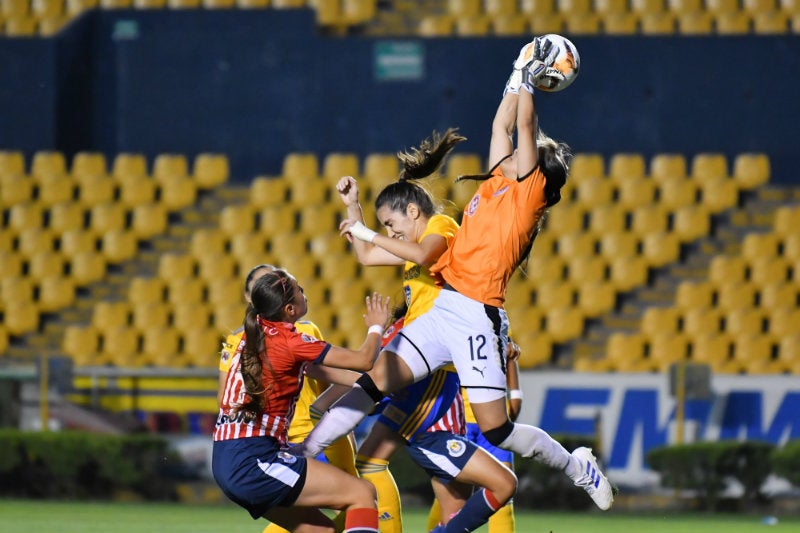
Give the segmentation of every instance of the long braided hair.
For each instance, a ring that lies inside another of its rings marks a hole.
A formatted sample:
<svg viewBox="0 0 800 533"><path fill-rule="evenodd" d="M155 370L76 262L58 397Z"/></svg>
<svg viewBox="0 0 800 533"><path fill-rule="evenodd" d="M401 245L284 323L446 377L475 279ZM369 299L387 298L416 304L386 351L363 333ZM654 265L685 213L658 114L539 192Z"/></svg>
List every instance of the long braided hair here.
<svg viewBox="0 0 800 533"><path fill-rule="evenodd" d="M406 151L398 152L397 156L403 167L397 181L382 189L375 200L375 211L386 204L392 211L404 212L410 203L416 204L424 215L429 217L439 212L440 208L426 189L414 181L426 178L433 174L441 167L447 156L456 144L466 140L466 137L459 135L456 128L450 128L443 134L434 131L430 138L423 140L419 146Z"/></svg>
<svg viewBox="0 0 800 533"><path fill-rule="evenodd" d="M240 367L245 389L245 401L235 410L243 412L245 421L253 421L263 410L274 379L263 380L263 366L266 365L269 373L274 374L267 352L262 328L258 318L271 321L282 321L285 306L294 300L294 286L292 276L282 269L276 269L253 281L250 293L251 302L247 308L244 321L245 344L240 357Z"/></svg>

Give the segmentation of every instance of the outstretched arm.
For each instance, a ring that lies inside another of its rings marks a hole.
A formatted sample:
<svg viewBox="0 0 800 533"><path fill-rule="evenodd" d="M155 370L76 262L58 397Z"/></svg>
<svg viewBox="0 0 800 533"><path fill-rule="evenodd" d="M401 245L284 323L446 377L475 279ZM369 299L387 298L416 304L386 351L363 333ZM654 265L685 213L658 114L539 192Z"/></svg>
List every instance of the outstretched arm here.
<svg viewBox="0 0 800 533"><path fill-rule="evenodd" d="M517 125L517 177L527 176L535 168L538 163L538 153L536 140L536 136L538 129L538 117L536 113L533 93L533 87L528 84L524 84L519 94L516 119Z"/></svg>
<svg viewBox="0 0 800 533"><path fill-rule="evenodd" d="M493 120L489 154L489 168L492 168L505 158L513 153L513 135L517 118L518 96L515 92L506 92L503 97L499 105Z"/></svg>

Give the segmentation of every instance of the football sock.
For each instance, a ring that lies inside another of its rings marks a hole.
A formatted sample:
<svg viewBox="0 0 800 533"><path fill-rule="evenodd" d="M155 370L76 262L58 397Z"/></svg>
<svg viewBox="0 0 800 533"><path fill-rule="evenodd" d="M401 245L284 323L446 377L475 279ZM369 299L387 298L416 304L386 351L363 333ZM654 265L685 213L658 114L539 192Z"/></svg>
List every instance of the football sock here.
<svg viewBox="0 0 800 533"><path fill-rule="evenodd" d="M378 505L379 527L380 533L402 533L402 508L398 489L394 479L388 467L389 462L385 460L358 455L356 462L359 473L362 478L370 482L375 486L378 497Z"/></svg>
<svg viewBox="0 0 800 533"><path fill-rule="evenodd" d="M571 471L566 467L570 466L571 456L563 446L552 438L549 434L537 427L518 423L514 423L510 434L499 444L500 448L511 450L525 457L534 459L551 467L563 470L572 478Z"/></svg>
<svg viewBox="0 0 800 533"><path fill-rule="evenodd" d="M493 494L485 489L480 489L475 492L467 501L462 509L453 517L448 522L445 527L445 533L461 533L473 531L486 523L490 516L496 512L502 505L494 496Z"/></svg>
<svg viewBox="0 0 800 533"><path fill-rule="evenodd" d="M488 533L515 533L515 522L513 501L509 501L506 505L503 506L492 515L490 517L488 521Z"/></svg>
<svg viewBox="0 0 800 533"><path fill-rule="evenodd" d="M439 503L438 499L434 499L429 512L427 524L426 531L431 531L436 527L442 522L441 511L441 507Z"/></svg>
<svg viewBox="0 0 800 533"><path fill-rule="evenodd" d="M346 512L346 516L344 533L378 533L378 513L376 509L366 508L359 508L357 509L351 509Z"/></svg>
<svg viewBox="0 0 800 533"><path fill-rule="evenodd" d="M304 441L304 453L306 457L315 457L339 438L349 433L374 409L375 403L371 396L358 385L354 385L352 389L340 398L323 416Z"/></svg>

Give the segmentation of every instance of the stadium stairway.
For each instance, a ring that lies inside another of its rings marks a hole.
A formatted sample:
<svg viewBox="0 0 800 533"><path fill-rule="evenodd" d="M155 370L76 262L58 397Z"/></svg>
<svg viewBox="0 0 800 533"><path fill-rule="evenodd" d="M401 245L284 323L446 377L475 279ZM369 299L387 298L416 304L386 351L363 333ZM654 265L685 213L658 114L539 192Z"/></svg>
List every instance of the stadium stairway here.
<svg viewBox="0 0 800 533"><path fill-rule="evenodd" d="M166 232L139 243L138 255L132 260L108 266L106 275L102 280L78 289L76 301L74 305L43 317L41 329L23 336L9 345L5 357L12 360L29 361L36 355L65 356L61 345L66 326L90 323L93 309L96 303L103 300L116 301L126 299L129 280L136 276L153 276L156 272L160 256L166 252L184 252L188 250L191 234L200 228L215 227L218 223L219 213L224 206L247 202L248 186L238 186L229 183L222 187L198 192L198 201L192 206L170 213Z"/></svg>
<svg viewBox="0 0 800 533"><path fill-rule="evenodd" d="M587 321L583 336L569 343L557 346L553 359L558 367L571 368L576 360L583 358L598 359L605 357L606 345L609 335L613 332L633 333L639 331L642 315L648 307L665 307L673 305L678 284L683 281L702 281L708 279L709 267L712 257L718 254L738 254L741 250L741 243L745 234L768 231L772 223L775 210L780 206L800 201L800 187L782 187L774 185L742 193L739 206L713 216L709 235L682 246L679 261L651 271L647 286L636 289L622 295L616 310L595 319Z"/></svg>

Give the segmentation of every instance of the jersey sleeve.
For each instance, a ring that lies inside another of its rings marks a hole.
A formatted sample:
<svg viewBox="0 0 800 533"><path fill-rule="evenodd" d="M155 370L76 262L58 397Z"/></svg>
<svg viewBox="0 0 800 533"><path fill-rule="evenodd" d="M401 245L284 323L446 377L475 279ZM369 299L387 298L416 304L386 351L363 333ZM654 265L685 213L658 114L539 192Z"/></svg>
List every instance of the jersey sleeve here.
<svg viewBox="0 0 800 533"><path fill-rule="evenodd" d="M318 326L313 322L306 320L302 320L295 323L295 327L298 332L307 334L312 336L320 340L325 340Z"/></svg>
<svg viewBox="0 0 800 533"><path fill-rule="evenodd" d="M428 222L427 226L420 239L420 241L429 235L439 235L445 238L449 247L459 227L457 222L453 218L446 215L438 214L431 217Z"/></svg>
<svg viewBox="0 0 800 533"><path fill-rule="evenodd" d="M222 349L220 353L219 370L222 373L227 373L229 370L233 360L233 358L243 339L244 334L243 330L237 330L237 331L228 335L222 345Z"/></svg>
<svg viewBox="0 0 800 533"><path fill-rule="evenodd" d="M319 363L324 359L331 347L330 343L326 342L306 333L302 333L298 331L296 335L292 335L288 340L289 347L296 360Z"/></svg>

